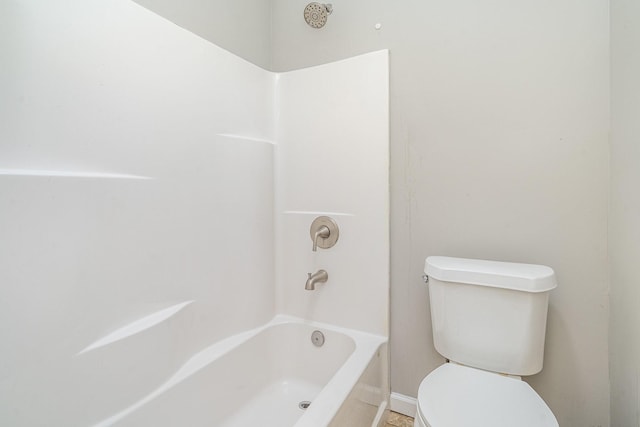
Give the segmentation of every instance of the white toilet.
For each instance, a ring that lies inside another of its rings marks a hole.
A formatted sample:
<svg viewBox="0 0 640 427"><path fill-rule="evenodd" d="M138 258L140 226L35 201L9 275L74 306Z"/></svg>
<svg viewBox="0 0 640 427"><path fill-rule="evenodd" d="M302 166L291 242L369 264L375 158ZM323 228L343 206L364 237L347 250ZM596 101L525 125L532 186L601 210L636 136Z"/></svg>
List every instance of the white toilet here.
<svg viewBox="0 0 640 427"><path fill-rule="evenodd" d="M552 268L544 266L435 256L426 259L425 273L428 278L434 344L437 351L449 361L432 372L420 383L414 427L558 427L558 423L551 411L542 399L520 376L536 374L542 370L544 345L549 292L557 286Z"/></svg>

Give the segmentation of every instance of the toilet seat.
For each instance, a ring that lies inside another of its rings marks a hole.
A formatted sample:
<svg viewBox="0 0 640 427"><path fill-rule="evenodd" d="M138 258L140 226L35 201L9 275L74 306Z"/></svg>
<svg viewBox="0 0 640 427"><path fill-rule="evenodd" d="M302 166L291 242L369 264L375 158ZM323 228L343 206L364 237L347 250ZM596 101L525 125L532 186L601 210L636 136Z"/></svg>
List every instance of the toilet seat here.
<svg viewBox="0 0 640 427"><path fill-rule="evenodd" d="M429 427L559 427L558 423L551 411L539 395L525 382L515 378L447 362L429 374L420 384L417 401L418 407L416 425L420 422Z"/></svg>

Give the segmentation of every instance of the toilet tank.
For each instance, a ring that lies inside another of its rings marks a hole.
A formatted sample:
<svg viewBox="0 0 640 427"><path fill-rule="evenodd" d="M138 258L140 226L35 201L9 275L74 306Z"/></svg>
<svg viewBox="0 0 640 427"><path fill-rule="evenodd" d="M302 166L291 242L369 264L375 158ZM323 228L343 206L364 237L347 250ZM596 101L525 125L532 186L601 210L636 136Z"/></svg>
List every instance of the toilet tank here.
<svg viewBox="0 0 640 427"><path fill-rule="evenodd" d="M437 351L446 358L465 365L490 371L513 375L532 375L542 370L549 292L556 287L555 274L551 268L538 265L433 256L426 259L425 272L428 278L434 344Z"/></svg>

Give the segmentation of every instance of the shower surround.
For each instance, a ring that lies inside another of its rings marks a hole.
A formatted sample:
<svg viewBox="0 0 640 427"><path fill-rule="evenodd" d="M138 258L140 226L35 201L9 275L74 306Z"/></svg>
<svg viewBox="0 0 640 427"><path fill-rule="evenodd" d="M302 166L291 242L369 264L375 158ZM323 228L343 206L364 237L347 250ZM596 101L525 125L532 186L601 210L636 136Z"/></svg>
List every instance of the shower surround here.
<svg viewBox="0 0 640 427"><path fill-rule="evenodd" d="M333 425L370 425L380 417L388 396L386 345L388 333L388 52L376 52L336 63L280 74L267 72L182 29L128 0L33 0L0 4L0 22L7 32L0 42L3 67L0 82L2 125L0 129L0 329L0 402L0 425L107 425L111 418L135 406L129 417L148 416L154 404L148 397L174 395L179 390L166 387L204 351L267 325L286 315L338 329L377 339L380 347L366 361L356 349L333 371L353 374L354 359L361 360L359 379L347 383L344 403L332 406ZM308 226L317 215L331 215L340 225L341 238L334 248L312 252ZM306 273L326 268L330 281L305 292ZM281 344L287 333L268 344L295 348L311 341ZM207 380L195 375L190 393ZM200 372L216 372L216 357ZM327 425L307 416L304 426ZM364 405L375 411L356 410Z"/></svg>

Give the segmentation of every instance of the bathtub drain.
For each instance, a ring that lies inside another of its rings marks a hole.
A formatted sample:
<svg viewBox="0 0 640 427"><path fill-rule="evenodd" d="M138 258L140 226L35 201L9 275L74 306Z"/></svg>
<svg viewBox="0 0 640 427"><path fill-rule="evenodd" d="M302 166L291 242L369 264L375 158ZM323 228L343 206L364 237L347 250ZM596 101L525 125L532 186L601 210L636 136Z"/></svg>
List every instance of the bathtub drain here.
<svg viewBox="0 0 640 427"><path fill-rule="evenodd" d="M311 401L301 401L299 404L299 408L304 410L308 408L311 404Z"/></svg>

